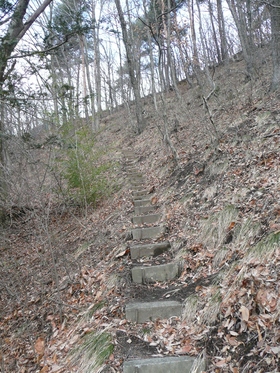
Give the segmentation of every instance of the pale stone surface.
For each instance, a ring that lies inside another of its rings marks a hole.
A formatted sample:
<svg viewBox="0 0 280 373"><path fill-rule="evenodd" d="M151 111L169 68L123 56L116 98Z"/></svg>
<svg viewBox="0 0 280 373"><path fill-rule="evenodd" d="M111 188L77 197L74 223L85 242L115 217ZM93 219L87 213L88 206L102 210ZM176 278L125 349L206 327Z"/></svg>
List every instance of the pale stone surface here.
<svg viewBox="0 0 280 373"><path fill-rule="evenodd" d="M145 206L135 206L135 214L137 215L141 215L152 211L157 209L158 207L159 206L152 205L149 205Z"/></svg>
<svg viewBox="0 0 280 373"><path fill-rule="evenodd" d="M140 196L146 196L148 195L148 191L146 190L140 190L138 191L134 191L132 192L133 198L138 199L135 197Z"/></svg>
<svg viewBox="0 0 280 373"><path fill-rule="evenodd" d="M156 226L154 227L140 228L132 229L132 233L134 241L135 240L139 240L143 239L156 238L160 237L161 235L165 233L166 229L166 227L164 226Z"/></svg>
<svg viewBox="0 0 280 373"><path fill-rule="evenodd" d="M133 321L137 323L143 323L151 320L155 320L159 318L166 319L171 317L176 316L180 317L182 313L182 303L175 301L156 301L152 302L141 302L129 303L126 307L126 319Z"/></svg>
<svg viewBox="0 0 280 373"><path fill-rule="evenodd" d="M178 277L179 273L179 265L175 262L171 263L153 266L147 267L149 266L138 266L132 268L132 278L133 282L142 284L151 282L155 282L157 281L162 282L174 279L174 278Z"/></svg>
<svg viewBox="0 0 280 373"><path fill-rule="evenodd" d="M131 259L136 259L147 256L157 256L170 249L170 246L171 248L170 242L166 241L165 242L152 244L135 245L130 247L130 251Z"/></svg>
<svg viewBox="0 0 280 373"><path fill-rule="evenodd" d="M134 206L137 207L142 206L146 206L150 204L151 204L151 203L150 199L141 199L137 200L134 200Z"/></svg>
<svg viewBox="0 0 280 373"><path fill-rule="evenodd" d="M152 200L150 199L154 196L153 195L149 195L146 194L142 195L138 195L134 196L133 194L133 200L143 200L147 199L146 200L148 199Z"/></svg>
<svg viewBox="0 0 280 373"><path fill-rule="evenodd" d="M149 214L151 215L134 216L132 219L133 224L141 225L142 224L150 224L158 222L161 218L161 214Z"/></svg>
<svg viewBox="0 0 280 373"><path fill-rule="evenodd" d="M191 373L193 365L197 366L195 357L185 356L179 356L177 357L158 357L146 359L138 359L126 361L123 366L123 373ZM204 372L206 368L204 359L199 364L197 370L194 372L199 373Z"/></svg>

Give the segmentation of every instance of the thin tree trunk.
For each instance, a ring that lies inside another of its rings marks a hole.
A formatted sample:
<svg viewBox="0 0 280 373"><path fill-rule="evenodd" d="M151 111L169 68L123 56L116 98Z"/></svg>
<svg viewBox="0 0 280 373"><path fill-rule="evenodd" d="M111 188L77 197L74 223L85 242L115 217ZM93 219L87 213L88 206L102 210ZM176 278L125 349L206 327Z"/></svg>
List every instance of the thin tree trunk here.
<svg viewBox="0 0 280 373"><path fill-rule="evenodd" d="M209 69L208 62L209 62L207 58L206 47L204 39L205 39L202 27L202 20L200 7L199 0L195 0L197 1L197 6L199 18L199 29L202 47L202 49L204 60L205 70L207 78L211 88L212 89L214 88L214 84L210 74Z"/></svg>
<svg viewBox="0 0 280 373"><path fill-rule="evenodd" d="M221 59L227 63L229 58L228 51L226 35L225 23L224 19L224 15L222 5L222 0L217 0L217 8L218 20L219 30L221 45Z"/></svg>
<svg viewBox="0 0 280 373"><path fill-rule="evenodd" d="M128 66L130 79L134 95L136 111L137 125L137 131L139 135L142 132L145 126L143 114L142 105L139 86L135 75L136 69L133 63L132 46L132 42L129 38L126 27L126 23L121 5L120 0L115 0L115 2L117 9L121 25L123 39L126 51L127 62Z"/></svg>
<svg viewBox="0 0 280 373"><path fill-rule="evenodd" d="M94 93L92 88L91 79L90 68L89 70L88 52L87 41L84 35L83 34L82 39L84 49L85 57L85 64L86 74L88 86L89 93L91 105L91 126L93 130L96 130L95 115L95 104Z"/></svg>
<svg viewBox="0 0 280 373"><path fill-rule="evenodd" d="M198 55L197 41L196 34L194 19L194 0L190 0L189 2L188 0L188 9L190 20L191 37L193 50L193 59L192 57L193 63L193 70L197 80L199 86L203 86L202 85L200 78L200 67Z"/></svg>
<svg viewBox="0 0 280 373"><path fill-rule="evenodd" d="M236 4L234 0L226 0L237 28L240 41L244 58L247 66L247 78L250 79L253 77L253 62L252 49L253 47L250 42L248 35L245 17L240 0L236 0Z"/></svg>
<svg viewBox="0 0 280 373"><path fill-rule="evenodd" d="M101 100L102 93L101 88L101 63L100 50L99 27L96 21L96 1L92 0L92 17L94 24L93 31L94 53L95 51L94 66L94 72L96 91L96 98L97 112L95 118L95 123L97 129L100 125L101 111L102 113ZM102 10L103 1L100 6L101 6L101 8L100 13Z"/></svg>
<svg viewBox="0 0 280 373"><path fill-rule="evenodd" d="M86 72L86 67L85 54L83 46L82 38L83 37L79 36L79 40L81 56L82 66L82 70L83 88L83 92L84 108L86 121L89 126L89 113L88 108L87 97Z"/></svg>
<svg viewBox="0 0 280 373"><path fill-rule="evenodd" d="M273 70L272 79L270 89L273 91L279 90L280 86L280 0L272 0L271 6L269 6L270 13L271 17L271 21L272 43L272 50Z"/></svg>
<svg viewBox="0 0 280 373"><path fill-rule="evenodd" d="M222 61L219 45L217 38L216 31L214 23L213 8L211 1L212 0L208 0L208 7L210 19L212 29L212 33L214 41L214 42L216 49L218 63L220 64Z"/></svg>
<svg viewBox="0 0 280 373"><path fill-rule="evenodd" d="M178 88L176 76L174 63L172 55L171 42L171 18L170 16L171 4L170 0L167 0L168 7L167 12L167 33L166 37L167 41L167 60L170 71L171 76L176 95L178 99L182 99Z"/></svg>

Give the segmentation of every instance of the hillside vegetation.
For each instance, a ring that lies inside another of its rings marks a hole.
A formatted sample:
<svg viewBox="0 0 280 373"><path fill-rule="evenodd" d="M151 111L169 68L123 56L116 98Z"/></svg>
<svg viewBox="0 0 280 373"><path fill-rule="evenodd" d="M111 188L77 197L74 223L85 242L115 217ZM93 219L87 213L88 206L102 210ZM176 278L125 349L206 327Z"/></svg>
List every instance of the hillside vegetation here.
<svg viewBox="0 0 280 373"><path fill-rule="evenodd" d="M181 99L172 91L158 97L159 110L154 112L152 98L142 98L147 126L140 135L136 135L132 105L130 114L124 107L103 118L99 133L85 134L83 123L78 124L79 137L67 133L66 138L80 140L81 144L77 148L67 139L67 146L45 143L50 134L44 132L34 135L33 146L22 143L32 162L20 165L26 177L20 186L13 185L21 200L9 210L9 224L2 233L0 276L1 297L0 310L1 343L0 348L0 365L3 372L122 372L122 362L129 357L144 357L150 355L187 354L207 357L207 372L280 372L280 291L279 287L280 265L280 109L278 92L268 92L271 66L261 50L258 57L259 69L255 81L245 81L245 61L235 61L212 69L215 90L194 86L190 89L185 81L179 84ZM154 203L159 205L167 224L172 253L163 260L177 259L181 266L181 276L170 284L132 285L130 274L132 263L129 254L131 219L133 208L130 188L124 169L123 150L132 149L136 154L139 170L145 176L148 190L155 193ZM148 299L149 296L184 300L184 317L136 325L125 320L124 308L126 301L133 298ZM48 183L43 186L39 182L47 164L46 176ZM60 134L52 133L57 140Z"/></svg>

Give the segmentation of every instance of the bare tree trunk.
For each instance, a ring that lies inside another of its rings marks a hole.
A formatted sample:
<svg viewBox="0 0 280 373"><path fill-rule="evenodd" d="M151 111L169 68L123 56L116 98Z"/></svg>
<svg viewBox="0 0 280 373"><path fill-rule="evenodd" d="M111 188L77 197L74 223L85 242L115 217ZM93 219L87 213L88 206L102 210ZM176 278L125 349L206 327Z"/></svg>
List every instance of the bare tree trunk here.
<svg viewBox="0 0 280 373"><path fill-rule="evenodd" d="M144 119L141 99L140 92L140 87L137 81L136 76L136 68L133 62L132 45L131 46L132 41L130 40L127 32L125 19L121 5L120 0L115 0L115 2L117 9L120 21L122 31L123 39L126 51L127 62L129 71L130 79L134 95L136 111L137 125L137 131L139 135L142 132L145 126L145 122Z"/></svg>
<svg viewBox="0 0 280 373"><path fill-rule="evenodd" d="M280 0L272 0L269 7L271 19L272 46L273 73L272 78L270 89L273 91L279 90L280 84Z"/></svg>
<svg viewBox="0 0 280 373"><path fill-rule="evenodd" d="M217 38L216 30L215 28L214 21L213 8L213 4L212 6L211 0L208 0L208 7L210 19L212 30L213 38L216 49L217 57L217 62L220 64L222 61L219 45Z"/></svg>
<svg viewBox="0 0 280 373"><path fill-rule="evenodd" d="M155 79L155 67L154 60L152 43L151 30L149 29L148 28L146 32L147 36L149 52L150 65L151 77L151 82L152 94L155 110L157 110L158 109L156 92ZM144 0L143 3L145 13L146 19L148 14L147 11L147 7L146 0Z"/></svg>
<svg viewBox="0 0 280 373"><path fill-rule="evenodd" d="M188 61L188 55L186 50L184 51L182 47L182 42L180 38L179 32L176 30L178 30L177 17L175 19L176 24L176 28L175 28L177 40L177 45L179 52L181 63L183 67L184 74L187 81L191 88L192 86L192 84L191 79L189 75L188 66L189 62Z"/></svg>
<svg viewBox="0 0 280 373"><path fill-rule="evenodd" d="M55 71L54 64L54 57L52 53L51 58L51 69L52 81L51 86L52 84L51 90L52 88L52 93L54 108L54 112L55 118L54 118L56 127L57 126L59 126L60 122L59 118L58 101L58 94L57 87L58 89L57 75Z"/></svg>
<svg viewBox="0 0 280 373"><path fill-rule="evenodd" d="M202 49L204 60L205 70L207 78L211 88L212 89L214 88L214 84L210 74L208 63L209 63L207 56L205 41L204 39L205 39L203 32L202 25L202 20L200 7L199 0L195 0L197 1L197 6L199 18L199 29L202 47Z"/></svg>
<svg viewBox="0 0 280 373"><path fill-rule="evenodd" d="M253 48L252 41L248 33L248 29L246 23L245 15L242 6L244 6L244 3L241 3L241 0L227 0L228 5L235 23L237 28L240 41L244 58L246 62L247 68L247 78L250 79L253 77ZM247 12L248 14L248 9Z"/></svg>
<svg viewBox="0 0 280 373"><path fill-rule="evenodd" d="M171 19L170 14L171 8L171 4L170 0L167 0L168 7L167 10L167 33L166 37L167 41L167 60L172 80L173 86L175 90L176 95L178 99L182 99L178 88L176 76L174 63L172 55L171 42Z"/></svg>
<svg viewBox="0 0 280 373"><path fill-rule="evenodd" d="M91 79L90 68L89 70L88 52L87 41L84 35L83 34L82 39L84 49L85 57L85 64L87 80L89 93L91 105L91 128L95 130L96 130L95 113L95 104L94 93L92 88Z"/></svg>
<svg viewBox="0 0 280 373"><path fill-rule="evenodd" d="M226 35L225 23L224 19L224 15L222 5L222 0L217 0L217 7L218 21L220 38L221 48L221 59L227 63L228 61L229 56L228 55L228 51Z"/></svg>
<svg viewBox="0 0 280 373"><path fill-rule="evenodd" d="M154 105L156 110L157 110L158 107L157 102L156 90L155 83L155 68L154 63L153 52L151 36L149 30L147 32L149 50L149 54L151 67L151 75L152 89L152 93Z"/></svg>
<svg viewBox="0 0 280 373"><path fill-rule="evenodd" d="M98 128L100 123L100 119L102 110L101 103L101 98L102 94L101 87L101 63L100 50L99 27L96 21L96 1L94 0L92 2L92 17L94 24L93 31L94 53L95 51L94 66L94 72L96 91L96 98L97 112L95 118L95 122L96 128ZM100 12L102 11L103 3L102 1L101 3L101 7Z"/></svg>
<svg viewBox="0 0 280 373"><path fill-rule="evenodd" d="M82 66L82 72L83 88L83 92L84 108L86 121L89 126L89 113L88 109L87 96L86 71L86 64L84 48L83 47L82 36L79 36L79 41L81 56Z"/></svg>
<svg viewBox="0 0 280 373"><path fill-rule="evenodd" d="M188 3L188 9L190 20L191 37L193 50L193 54L192 58L193 62L193 70L199 85L202 86L202 84L200 80L200 68L198 54L197 42L195 26L194 19L194 0L190 0Z"/></svg>

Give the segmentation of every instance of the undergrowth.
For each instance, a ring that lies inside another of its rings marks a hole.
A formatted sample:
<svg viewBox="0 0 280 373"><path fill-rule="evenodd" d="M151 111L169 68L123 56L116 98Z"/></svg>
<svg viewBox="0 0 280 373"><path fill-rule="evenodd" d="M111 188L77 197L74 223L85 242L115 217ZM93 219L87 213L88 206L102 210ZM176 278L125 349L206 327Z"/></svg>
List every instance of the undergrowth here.
<svg viewBox="0 0 280 373"><path fill-rule="evenodd" d="M79 129L68 128L66 132L68 137L68 145L62 149L63 156L58 160L58 167L62 180L60 188L66 200L74 204L85 208L89 205L95 206L99 200L110 195L114 189L114 183L112 173L115 163L105 160L108 149L102 148L96 143L93 133L86 126Z"/></svg>
<svg viewBox="0 0 280 373"><path fill-rule="evenodd" d="M78 364L78 372L87 373L93 373L99 371L99 369L111 355L114 349L114 345L112 344L111 335L105 331L100 331L98 332L92 331L83 336L80 345L73 350L70 357L71 363L75 365Z"/></svg>

